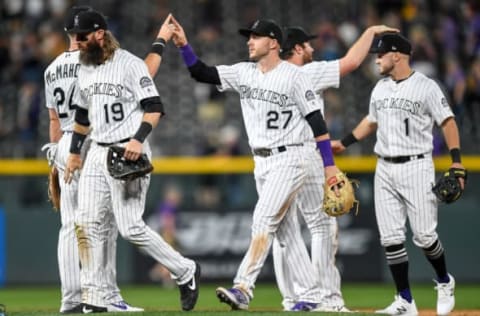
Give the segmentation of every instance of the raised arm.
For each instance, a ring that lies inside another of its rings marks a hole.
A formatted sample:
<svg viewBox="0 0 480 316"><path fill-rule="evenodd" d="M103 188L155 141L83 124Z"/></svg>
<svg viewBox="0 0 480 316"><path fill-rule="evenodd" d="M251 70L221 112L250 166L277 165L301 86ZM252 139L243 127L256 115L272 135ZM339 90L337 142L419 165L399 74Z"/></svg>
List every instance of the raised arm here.
<svg viewBox="0 0 480 316"><path fill-rule="evenodd" d="M162 60L163 51L165 47L167 42L171 39L173 34L172 29L170 25L172 16L173 15L169 14L160 28L157 35L156 40L152 44L151 50L147 56L145 57L144 61L147 66L149 72L152 77L155 77L161 64Z"/></svg>
<svg viewBox="0 0 480 316"><path fill-rule="evenodd" d="M208 83L217 85L221 84L220 78L216 67L212 66L208 66L199 59L196 55L192 48L189 44L185 33L180 23L172 16L171 20L174 27L173 36L172 38L174 43L179 49L185 64L190 72L192 78L199 82Z"/></svg>
<svg viewBox="0 0 480 316"><path fill-rule="evenodd" d="M373 40L376 35L381 34L385 32L399 32L399 30L395 28L391 28L387 26L383 25L376 25L370 27L366 29L360 37L353 45L348 51L344 57L340 59L340 76L343 76L357 69L366 57L369 51L372 44Z"/></svg>

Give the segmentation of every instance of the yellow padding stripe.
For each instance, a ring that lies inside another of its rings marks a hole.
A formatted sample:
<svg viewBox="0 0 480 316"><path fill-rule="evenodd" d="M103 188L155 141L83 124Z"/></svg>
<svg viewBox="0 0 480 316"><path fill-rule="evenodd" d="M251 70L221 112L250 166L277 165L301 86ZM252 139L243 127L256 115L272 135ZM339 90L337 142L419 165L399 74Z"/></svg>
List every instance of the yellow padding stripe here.
<svg viewBox="0 0 480 316"><path fill-rule="evenodd" d="M244 156L240 157L169 157L155 158L153 162L155 174L208 174L249 173L253 171L254 164L251 156ZM47 161L42 159L28 159L22 160L4 159L0 159L0 176L11 175L15 176L30 175L46 175L49 170ZM350 173L370 173L374 171L377 158L374 156L337 156L334 161L342 171ZM476 172L480 171L480 156L462 156L462 164L471 172ZM435 157L435 166L437 171L446 171L450 167L451 161L449 156Z"/></svg>

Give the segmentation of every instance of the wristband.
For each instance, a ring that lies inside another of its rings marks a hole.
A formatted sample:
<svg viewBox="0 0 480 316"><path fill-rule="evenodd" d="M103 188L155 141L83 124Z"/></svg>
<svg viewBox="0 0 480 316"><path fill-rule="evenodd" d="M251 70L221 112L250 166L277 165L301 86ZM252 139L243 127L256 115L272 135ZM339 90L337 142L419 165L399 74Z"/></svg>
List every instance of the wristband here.
<svg viewBox="0 0 480 316"><path fill-rule="evenodd" d="M198 58L192 48L189 44L186 45L180 48L180 51L184 61L184 62L188 68L189 67L193 65L197 62Z"/></svg>
<svg viewBox="0 0 480 316"><path fill-rule="evenodd" d="M143 143L146 138L153 129L153 126L149 123L143 120L139 128L136 133L133 137L135 139L142 143Z"/></svg>
<svg viewBox="0 0 480 316"><path fill-rule="evenodd" d="M324 167L333 166L334 162L330 139L319 141L317 143L317 147L319 150L323 161Z"/></svg>
<svg viewBox="0 0 480 316"><path fill-rule="evenodd" d="M166 45L166 41L162 38L157 38L152 44L151 51L152 53L156 53L157 54L161 57L163 53L164 49Z"/></svg>
<svg viewBox="0 0 480 316"><path fill-rule="evenodd" d="M461 158L460 149L458 148L454 148L450 150L450 155L453 163L461 163Z"/></svg>
<svg viewBox="0 0 480 316"><path fill-rule="evenodd" d="M351 132L340 141L343 146L346 147L347 147L352 144L358 142L358 139L354 136L352 132Z"/></svg>
<svg viewBox="0 0 480 316"><path fill-rule="evenodd" d="M79 154L81 153L81 149L85 140L87 135L82 134L74 131L72 136L70 149L70 153L75 154Z"/></svg>

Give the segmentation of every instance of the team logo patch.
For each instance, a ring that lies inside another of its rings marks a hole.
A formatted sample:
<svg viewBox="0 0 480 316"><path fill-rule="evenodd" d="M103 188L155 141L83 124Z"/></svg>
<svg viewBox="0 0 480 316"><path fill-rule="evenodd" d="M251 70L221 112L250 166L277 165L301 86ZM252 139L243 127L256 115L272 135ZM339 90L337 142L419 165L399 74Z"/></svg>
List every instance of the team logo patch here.
<svg viewBox="0 0 480 316"><path fill-rule="evenodd" d="M153 85L153 83L151 79L145 76L141 78L139 83L142 88L145 88L149 86Z"/></svg>
<svg viewBox="0 0 480 316"><path fill-rule="evenodd" d="M443 97L441 100L441 103L443 107L449 107L449 105L446 99L446 98Z"/></svg>
<svg viewBox="0 0 480 316"><path fill-rule="evenodd" d="M307 101L310 101L315 99L315 95L313 91L311 90L307 90L305 94L305 99L306 97Z"/></svg>

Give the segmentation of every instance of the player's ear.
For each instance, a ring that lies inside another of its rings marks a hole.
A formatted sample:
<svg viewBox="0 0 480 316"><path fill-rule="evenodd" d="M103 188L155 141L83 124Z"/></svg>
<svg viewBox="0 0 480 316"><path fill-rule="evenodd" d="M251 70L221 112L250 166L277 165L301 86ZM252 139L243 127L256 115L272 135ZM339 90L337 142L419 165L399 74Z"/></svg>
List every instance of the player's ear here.
<svg viewBox="0 0 480 316"><path fill-rule="evenodd" d="M277 39L274 39L270 38L270 44L271 42L270 47L272 49L280 49L281 46Z"/></svg>
<svg viewBox="0 0 480 316"><path fill-rule="evenodd" d="M301 55L303 50L303 49L302 45L298 44L297 43L294 47L294 49L295 53Z"/></svg>

